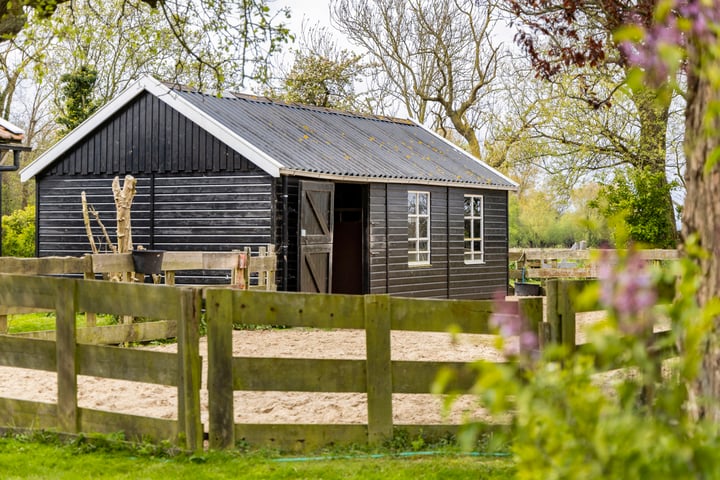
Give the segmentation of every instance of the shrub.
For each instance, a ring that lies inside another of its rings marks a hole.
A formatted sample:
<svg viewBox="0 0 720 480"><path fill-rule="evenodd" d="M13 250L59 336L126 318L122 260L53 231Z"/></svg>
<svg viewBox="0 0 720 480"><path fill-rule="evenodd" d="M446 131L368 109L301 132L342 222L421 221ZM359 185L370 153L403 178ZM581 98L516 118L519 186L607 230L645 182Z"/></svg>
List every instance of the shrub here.
<svg viewBox="0 0 720 480"><path fill-rule="evenodd" d="M25 257L33 257L35 253L35 207L30 205L23 209L17 210L9 215L2 216L2 253L4 256Z"/></svg>

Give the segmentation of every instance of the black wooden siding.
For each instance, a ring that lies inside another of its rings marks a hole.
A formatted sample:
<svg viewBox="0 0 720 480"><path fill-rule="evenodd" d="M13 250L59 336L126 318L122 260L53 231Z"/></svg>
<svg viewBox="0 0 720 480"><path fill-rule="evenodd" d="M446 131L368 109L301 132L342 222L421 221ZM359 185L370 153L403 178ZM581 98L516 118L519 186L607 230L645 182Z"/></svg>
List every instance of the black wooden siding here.
<svg viewBox="0 0 720 480"><path fill-rule="evenodd" d="M389 293L393 295L415 297L489 299L498 291L506 292L507 285L507 193L503 191L476 190L415 185L371 185L369 204L370 293ZM430 192L431 214L431 266L408 266L407 223L407 194L409 190ZM463 201L466 194L483 195L485 204L485 264L464 264L463 221Z"/></svg>
<svg viewBox="0 0 720 480"><path fill-rule="evenodd" d="M147 248L174 251L226 251L275 243L275 180L223 143L152 95L143 94L76 145L48 169L37 176L38 255L80 255L91 252L82 218L80 191L85 190L89 201L99 212L114 242L116 223L111 185L113 177L131 174L137 178L137 192L132 209L133 243ZM178 281L221 282L223 276L201 275L188 277L180 274ZM100 232L93 221L94 232Z"/></svg>

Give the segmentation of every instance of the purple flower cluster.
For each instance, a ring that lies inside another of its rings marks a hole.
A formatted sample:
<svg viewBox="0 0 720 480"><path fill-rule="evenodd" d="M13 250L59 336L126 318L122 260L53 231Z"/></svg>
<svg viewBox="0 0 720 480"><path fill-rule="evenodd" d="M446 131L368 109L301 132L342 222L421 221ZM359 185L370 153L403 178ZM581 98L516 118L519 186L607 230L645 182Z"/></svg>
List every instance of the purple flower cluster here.
<svg viewBox="0 0 720 480"><path fill-rule="evenodd" d="M598 267L598 278L601 285L600 302L617 317L621 329L628 330L628 333L636 333L645 327L646 314L655 304L658 298L656 289L646 261L643 260L637 252L630 252L624 262L618 267L610 252L606 250L602 254Z"/></svg>
<svg viewBox="0 0 720 480"><path fill-rule="evenodd" d="M673 7L665 17L658 22L648 27L639 15L628 17L625 23L641 27L645 34L641 42L624 41L618 47L630 64L644 69L649 78L660 84L667 82L670 69L666 59L660 53L664 47L686 47L689 39L700 41L706 43L712 43L717 39L720 22L720 9L715 2L706 2L702 0L675 0Z"/></svg>
<svg viewBox="0 0 720 480"><path fill-rule="evenodd" d="M536 333L528 330L528 323L520 312L518 303L506 301L503 294L500 292L495 295L493 312L489 319L489 323L490 327L498 331L498 334L504 339L503 346L505 355L510 356L515 356L522 352L530 352L538 348L538 338ZM511 341L511 337L517 337L519 341L515 342Z"/></svg>

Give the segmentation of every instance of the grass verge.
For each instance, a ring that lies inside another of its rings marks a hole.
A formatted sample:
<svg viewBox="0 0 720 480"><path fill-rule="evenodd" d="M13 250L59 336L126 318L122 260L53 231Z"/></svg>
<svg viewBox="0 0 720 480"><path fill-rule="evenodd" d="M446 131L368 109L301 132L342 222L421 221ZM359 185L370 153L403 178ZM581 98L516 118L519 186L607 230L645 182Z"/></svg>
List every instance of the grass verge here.
<svg viewBox="0 0 720 480"><path fill-rule="evenodd" d="M405 479L463 479L468 478L502 480L514 478L514 467L511 459L468 456L449 451L432 455L398 456L389 451L372 456L350 452L336 453L330 457L294 458L283 457L267 452L210 452L199 455L174 454L156 447L142 446L129 446L120 442L87 442L81 437L65 442L50 434L30 436L11 436L0 438L0 471L3 479L53 479L64 480L89 478L96 479L232 479L370 479L396 480Z"/></svg>

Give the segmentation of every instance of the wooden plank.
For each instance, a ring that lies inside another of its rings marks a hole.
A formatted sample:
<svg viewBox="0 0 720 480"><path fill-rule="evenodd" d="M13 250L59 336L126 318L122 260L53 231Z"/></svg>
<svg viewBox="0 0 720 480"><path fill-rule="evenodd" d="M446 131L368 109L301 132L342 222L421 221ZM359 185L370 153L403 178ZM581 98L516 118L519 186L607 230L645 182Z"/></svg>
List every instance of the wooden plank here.
<svg viewBox="0 0 720 480"><path fill-rule="evenodd" d="M53 341L19 338L12 336L0 336L0 365L12 367L25 368L48 371L56 371L57 365L57 361L55 345Z"/></svg>
<svg viewBox="0 0 720 480"><path fill-rule="evenodd" d="M92 264L92 271L96 273L105 273L128 272L134 271L134 267L131 253L123 253L119 254L91 254Z"/></svg>
<svg viewBox="0 0 720 480"><path fill-rule="evenodd" d="M168 251L164 253L163 258L162 269L167 271L190 270L198 270L202 268L203 262L203 252L186 252Z"/></svg>
<svg viewBox="0 0 720 480"><path fill-rule="evenodd" d="M123 432L125 439L130 441L159 443L163 441L171 441L176 442L178 436L177 421L173 420L141 416L91 409L80 408L79 413L79 430L82 432L108 434Z"/></svg>
<svg viewBox="0 0 720 480"><path fill-rule="evenodd" d="M92 264L89 257L84 256L82 257L52 257L28 258L0 257L0 272L10 274L35 275L41 275L83 273L90 271Z"/></svg>
<svg viewBox="0 0 720 480"><path fill-rule="evenodd" d="M290 391L313 392L366 392L366 368L364 360L319 359L294 358L279 358L235 357L232 362L232 369L234 373L232 385L235 390L256 391Z"/></svg>
<svg viewBox="0 0 720 480"><path fill-rule="evenodd" d="M368 433L368 444L378 444L392 438L393 432L392 401L393 383L391 360L391 308L390 297L386 295L369 295L364 297L365 301L364 310L365 321L367 360L367 371Z"/></svg>
<svg viewBox="0 0 720 480"><path fill-rule="evenodd" d="M248 267L251 272L270 271L275 271L277 268L277 260L276 256L272 255L273 256L251 256L249 259L249 267Z"/></svg>
<svg viewBox="0 0 720 480"><path fill-rule="evenodd" d="M559 268L531 268L533 267L525 269L525 277L533 279L556 278L593 278L597 276L597 269L594 267Z"/></svg>
<svg viewBox="0 0 720 480"><path fill-rule="evenodd" d="M182 313L180 308L182 295L182 290L171 286L87 280L82 280L78 290L78 307L79 311L125 315L155 319L178 319ZM118 302L117 298L122 298L123 302Z"/></svg>
<svg viewBox="0 0 720 480"><path fill-rule="evenodd" d="M235 438L239 441L243 441L254 446L262 446L286 451L299 452L314 451L330 445L341 445L362 444L366 442L368 437L368 426L361 424L235 424Z"/></svg>
<svg viewBox="0 0 720 480"><path fill-rule="evenodd" d="M59 420L57 414L57 405L53 403L48 403L2 398L0 398L0 425L14 428L39 430L42 429L57 429L59 426Z"/></svg>
<svg viewBox="0 0 720 480"><path fill-rule="evenodd" d="M477 372L473 370L470 363L461 362L393 361L392 365L393 393L408 393L417 394L432 393L432 386L442 369L451 372L452 378L447 387L447 392L458 391L468 392L477 379Z"/></svg>
<svg viewBox="0 0 720 480"><path fill-rule="evenodd" d="M115 345L124 343L143 342L177 337L177 320L161 320L148 322L89 327L81 327L76 330L77 343L99 345ZM55 340L55 330L44 331L26 332L14 334L12 336L50 340Z"/></svg>
<svg viewBox="0 0 720 480"><path fill-rule="evenodd" d="M275 325L298 326L321 328L338 328L361 329L365 328L365 323L362 315L363 309L363 297L355 295L331 295L281 292L239 291L232 291L235 296L234 305L234 322L252 325Z"/></svg>
<svg viewBox="0 0 720 480"><path fill-rule="evenodd" d="M60 431L75 434L78 430L77 393L77 348L75 331L76 327L75 316L76 310L76 283L72 281L58 283L56 293L56 339L57 371L57 412Z"/></svg>
<svg viewBox="0 0 720 480"><path fill-rule="evenodd" d="M202 258L203 260L202 269L213 270L232 270L238 267L240 253L236 252L235 253L221 252L204 252Z"/></svg>
<svg viewBox="0 0 720 480"><path fill-rule="evenodd" d="M405 298L391 297L392 311L392 330L424 331L433 332L445 332L453 326L458 328L464 333L491 334L488 321L493 311L493 301L461 300L411 299Z"/></svg>
<svg viewBox="0 0 720 480"><path fill-rule="evenodd" d="M460 432L464 425L443 424L428 425L408 424L395 424L395 431L402 431L407 433L409 438L423 438L426 442L430 442L447 439L451 437L456 437ZM478 425L478 438L482 438L484 435L491 436L496 436L501 433L509 434L511 429L511 425L486 423Z"/></svg>
<svg viewBox="0 0 720 480"><path fill-rule="evenodd" d="M63 279L48 277L42 277L18 275L0 274L0 305L46 309L50 309L54 310L56 306L56 289L58 285L64 281L73 281L68 279Z"/></svg>
<svg viewBox="0 0 720 480"><path fill-rule="evenodd" d="M178 352L177 357L179 374L177 383L178 391L178 431L184 436L185 448L191 451L200 451L203 447L203 429L201 421L201 413L200 396L202 369L202 360L199 353L199 329L202 297L198 289L178 289L182 294L179 305L181 314L178 318Z"/></svg>
<svg viewBox="0 0 720 480"><path fill-rule="evenodd" d="M177 385L178 377L177 355L173 353L148 350L95 345L78 345L78 362L79 374L84 375L172 386Z"/></svg>
<svg viewBox="0 0 720 480"><path fill-rule="evenodd" d="M233 374L232 342L233 336L232 328L233 296L231 291L226 289L215 289L207 291L206 302L207 316L208 366L209 442L210 449L220 449L233 448L235 444L233 384L235 380Z"/></svg>

